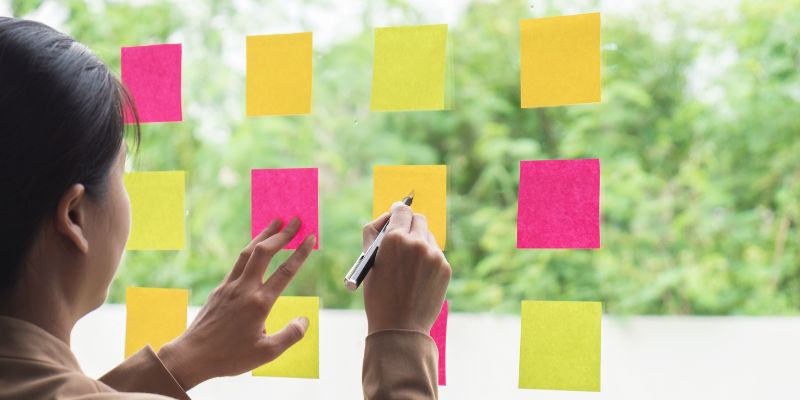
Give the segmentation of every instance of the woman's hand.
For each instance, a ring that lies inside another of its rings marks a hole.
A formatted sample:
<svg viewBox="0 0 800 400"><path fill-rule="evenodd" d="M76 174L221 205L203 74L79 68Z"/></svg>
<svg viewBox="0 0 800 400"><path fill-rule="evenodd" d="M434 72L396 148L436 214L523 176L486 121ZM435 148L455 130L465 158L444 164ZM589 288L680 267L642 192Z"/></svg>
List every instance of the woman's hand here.
<svg viewBox="0 0 800 400"><path fill-rule="evenodd" d="M384 224L390 218L389 225L377 254L374 266L364 281L364 297L369 333L390 329L401 329L418 331L428 335L441 309L451 274L451 268L428 228L426 218L420 214L414 214L410 207L398 202L393 205L391 214L386 213L363 228L363 239L365 248L373 241Z"/></svg>
<svg viewBox="0 0 800 400"><path fill-rule="evenodd" d="M186 391L206 380L214 377L236 375L253 369L276 358L292 345L302 339L308 326L308 318L299 317L272 335L265 335L264 323L271 308L311 252L316 238L310 234L289 258L264 282L263 278L268 265L274 255L288 243L297 234L300 224L298 218L293 218L282 231L280 220L275 220L242 251L231 272L222 283L211 294L205 305L185 333L160 349L159 356L165 365Z"/></svg>

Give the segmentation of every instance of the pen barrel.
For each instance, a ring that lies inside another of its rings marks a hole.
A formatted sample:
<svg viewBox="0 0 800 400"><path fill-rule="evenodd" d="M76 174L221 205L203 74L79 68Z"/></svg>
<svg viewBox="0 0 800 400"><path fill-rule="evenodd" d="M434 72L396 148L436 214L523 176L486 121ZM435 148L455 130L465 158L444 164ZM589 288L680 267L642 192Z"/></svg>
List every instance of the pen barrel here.
<svg viewBox="0 0 800 400"><path fill-rule="evenodd" d="M356 260L346 275L344 281L346 288L354 292L358 287L358 283L353 278L362 262L366 253L362 252Z"/></svg>
<svg viewBox="0 0 800 400"><path fill-rule="evenodd" d="M353 278L357 287L361 285L363 281L366 277L368 273L374 265L378 249L378 246L374 246L365 256L363 262L363 267L356 274Z"/></svg>
<svg viewBox="0 0 800 400"><path fill-rule="evenodd" d="M345 286L350 290L356 290L362 283L370 269L373 267L379 247L379 242L376 241L366 252L361 255L348 273L345 279Z"/></svg>
<svg viewBox="0 0 800 400"><path fill-rule="evenodd" d="M355 291L359 287L374 264L378 250L391 219L388 219L381 228L377 236L367 249L366 251L362 252L344 278L344 283L347 289L351 291ZM402 199L402 203L408 206L412 205L413 199L413 190L411 194Z"/></svg>

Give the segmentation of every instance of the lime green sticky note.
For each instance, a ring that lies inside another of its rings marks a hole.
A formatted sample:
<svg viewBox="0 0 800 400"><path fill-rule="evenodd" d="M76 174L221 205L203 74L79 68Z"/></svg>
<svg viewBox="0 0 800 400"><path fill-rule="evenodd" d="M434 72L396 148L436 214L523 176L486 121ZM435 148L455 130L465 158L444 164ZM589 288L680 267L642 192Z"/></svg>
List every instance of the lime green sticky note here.
<svg viewBox="0 0 800 400"><path fill-rule="evenodd" d="M189 291L185 289L176 289L129 287L126 291L126 318L125 359L149 344L156 352L165 344L183 333L186 328Z"/></svg>
<svg viewBox="0 0 800 400"><path fill-rule="evenodd" d="M602 306L600 302L558 301L522 301L521 324L519 387L531 389L586 391L600 391L600 363Z"/></svg>
<svg viewBox="0 0 800 400"><path fill-rule="evenodd" d="M427 110L445 109L446 105L445 93L446 85L445 79L447 38L448 28L446 24L431 25L375 28L375 34L371 110L376 111Z"/></svg>
<svg viewBox="0 0 800 400"><path fill-rule="evenodd" d="M283 328L292 320L298 317L306 317L309 321L309 326L303 338L288 349L276 359L253 370L252 375L257 376L306 378L319 379L319 297L291 296L280 296L270 311L265 323L265 329L268 335L276 332Z"/></svg>
<svg viewBox="0 0 800 400"><path fill-rule="evenodd" d="M601 95L600 13L585 14L521 20L520 26L520 74L521 108L527 108L554 106L569 104L600 102Z"/></svg>
<svg viewBox="0 0 800 400"><path fill-rule="evenodd" d="M125 173L124 181L130 201L132 218L130 236L126 246L127 250L179 250L184 248L184 217L185 173L181 171L167 171L163 172L143 172Z"/></svg>
<svg viewBox="0 0 800 400"><path fill-rule="evenodd" d="M312 32L301 33L248 36L246 40L246 112L247 116L270 115L287 115L308 114L311 110L312 82Z"/></svg>

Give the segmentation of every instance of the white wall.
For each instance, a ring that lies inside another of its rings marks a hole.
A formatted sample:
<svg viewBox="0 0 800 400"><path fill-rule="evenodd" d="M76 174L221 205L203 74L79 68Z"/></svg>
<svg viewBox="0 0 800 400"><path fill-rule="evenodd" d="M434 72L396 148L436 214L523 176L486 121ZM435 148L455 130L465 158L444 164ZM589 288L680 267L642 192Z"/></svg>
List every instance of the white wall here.
<svg viewBox="0 0 800 400"><path fill-rule="evenodd" d="M518 316L451 313L448 326L448 385L440 389L441 399L769 399L800 399L800 317L604 317L602 336L602 393L592 393L521 390L517 388L518 360L520 326ZM360 372L366 322L362 311L322 310L320 317L320 380L252 377L248 375L211 380L193 389L190 394L195 399L351 399L360 398ZM96 377L123 360L125 309L123 305L105 305L79 322L72 336L72 346L86 373ZM190 319L198 310L191 308Z"/></svg>

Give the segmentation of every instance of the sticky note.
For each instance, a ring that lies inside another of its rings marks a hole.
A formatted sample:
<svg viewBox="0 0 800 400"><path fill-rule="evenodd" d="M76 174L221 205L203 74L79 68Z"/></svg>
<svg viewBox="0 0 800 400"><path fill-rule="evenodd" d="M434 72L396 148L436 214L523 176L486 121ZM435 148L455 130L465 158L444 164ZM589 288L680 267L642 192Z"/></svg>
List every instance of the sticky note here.
<svg viewBox="0 0 800 400"><path fill-rule="evenodd" d="M269 225L274 219L280 218L286 225L294 215L300 219L301 225L297 234L283 249L296 249L303 241L307 235L314 234L317 238L314 249L318 249L320 242L318 228L318 168L287 168L285 169L252 169L251 174L251 236L255 237Z"/></svg>
<svg viewBox="0 0 800 400"><path fill-rule="evenodd" d="M181 66L182 48L181 44L161 44L144 46L126 47L121 48L121 79L133 98L140 122L170 122L182 120L181 94ZM126 112L126 122L132 122L131 114Z"/></svg>
<svg viewBox="0 0 800 400"><path fill-rule="evenodd" d="M298 317L305 317L309 319L309 325L303 338L288 349L276 359L253 370L253 376L308 378L319 379L319 297L289 296L280 296L270 311L265 323L265 330L268 335L275 333L281 329L294 319Z"/></svg>
<svg viewBox="0 0 800 400"><path fill-rule="evenodd" d="M433 234L440 248L445 249L446 239L446 220L447 165L399 165L395 166L373 166L373 218L376 218L385 212L389 211L393 203L400 201L413 190L415 194L411 207L415 213L423 214L426 218L428 223L428 228Z"/></svg>
<svg viewBox="0 0 800 400"><path fill-rule="evenodd" d="M184 218L185 176L184 171L161 171L157 172L140 172L126 173L123 178L131 204L131 233L125 249L132 250L179 250L184 248L185 236Z"/></svg>
<svg viewBox="0 0 800 400"><path fill-rule="evenodd" d="M585 391L600 391L600 363L602 306L600 302L558 301L522 301L521 324L519 387L529 389Z"/></svg>
<svg viewBox="0 0 800 400"><path fill-rule="evenodd" d="M599 198L600 164L599 159L580 159L578 160L557 160L521 161L520 166L519 194L517 228L517 248L600 248Z"/></svg>
<svg viewBox="0 0 800 400"><path fill-rule="evenodd" d="M301 33L247 36L246 41L246 112L247 116L309 114L311 109L312 83L312 32Z"/></svg>
<svg viewBox="0 0 800 400"><path fill-rule="evenodd" d="M446 79L446 51L448 28L446 24L376 28L375 33L371 106L371 111L430 110L445 109Z"/></svg>
<svg viewBox="0 0 800 400"><path fill-rule="evenodd" d="M166 343L181 335L186 330L189 291L185 289L168 289L160 288L130 287L126 290L126 318L125 359L149 344L156 352Z"/></svg>
<svg viewBox="0 0 800 400"><path fill-rule="evenodd" d="M600 17L599 13L585 14L522 20L520 24L520 74L521 108L529 108L570 104L599 102L601 97Z"/></svg>
<svg viewBox="0 0 800 400"><path fill-rule="evenodd" d="M438 383L441 387L446 385L446 338L447 330L448 308L448 301L445 300L438 316L431 329L430 334L436 344L438 351Z"/></svg>

